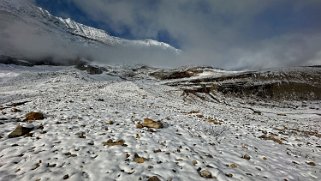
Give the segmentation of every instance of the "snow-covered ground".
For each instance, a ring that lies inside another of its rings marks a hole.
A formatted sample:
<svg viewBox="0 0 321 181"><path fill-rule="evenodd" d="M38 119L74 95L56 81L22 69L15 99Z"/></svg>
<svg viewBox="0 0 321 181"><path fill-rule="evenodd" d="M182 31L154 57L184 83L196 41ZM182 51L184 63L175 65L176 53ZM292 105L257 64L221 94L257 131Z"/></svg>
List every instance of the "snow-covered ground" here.
<svg viewBox="0 0 321 181"><path fill-rule="evenodd" d="M264 101L255 103L241 99L220 97L221 103L201 100L197 97L184 95L182 91L176 87L165 86L162 82L145 75L135 79L124 76L127 70L117 67L100 75L91 75L71 67L57 67L39 66L26 68L17 66L0 65L0 180L76 180L147 180L154 176L162 180L296 180L321 180L321 118L321 101L301 102L292 102L290 107L283 103L265 104ZM160 129L135 128L139 122L143 122L144 117L163 122L164 127ZM10 138L8 136L18 124L28 127L33 127L32 135ZM23 121L26 114L33 111L43 112L46 119L34 121L30 123ZM124 140L124 144L112 146L105 146L106 141ZM12 103L22 103L14 108ZM205 174L213 178L204 178Z"/></svg>

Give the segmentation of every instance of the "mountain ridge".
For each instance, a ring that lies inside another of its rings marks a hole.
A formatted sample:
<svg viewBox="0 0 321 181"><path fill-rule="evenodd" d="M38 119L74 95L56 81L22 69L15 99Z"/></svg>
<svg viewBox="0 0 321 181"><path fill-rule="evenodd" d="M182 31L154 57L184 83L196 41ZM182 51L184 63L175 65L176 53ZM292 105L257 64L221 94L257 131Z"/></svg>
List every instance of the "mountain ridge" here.
<svg viewBox="0 0 321 181"><path fill-rule="evenodd" d="M159 62L169 61L180 54L181 50L175 48L168 44L149 39L143 40L129 40L109 35L106 31L88 26L74 21L69 18L65 19L54 16L47 11L35 5L32 1L16 0L4 0L0 2L0 35L3 37L0 41L0 55L16 59L21 59L33 62L53 62L53 65L57 64L62 65L68 65L78 59L84 59L89 62L94 61L102 63L116 62L116 64L139 64L143 61L147 61L151 58L159 60Z"/></svg>
<svg viewBox="0 0 321 181"><path fill-rule="evenodd" d="M9 1L5 0L0 3L0 10L20 15L21 14L26 15L26 14L39 19L41 15L44 19L42 20L47 20L48 22L52 22L59 27L65 29L70 33L77 35L86 37L87 38L105 43L105 44L114 45L120 44L125 45L151 46L159 47L165 49L169 49L173 51L179 52L180 50L166 43L150 39L138 40L129 40L109 35L105 30L100 29L88 26L77 22L69 18L64 19L60 17L54 16L46 10L33 4L32 1L28 0L24 1L20 0L13 0Z"/></svg>

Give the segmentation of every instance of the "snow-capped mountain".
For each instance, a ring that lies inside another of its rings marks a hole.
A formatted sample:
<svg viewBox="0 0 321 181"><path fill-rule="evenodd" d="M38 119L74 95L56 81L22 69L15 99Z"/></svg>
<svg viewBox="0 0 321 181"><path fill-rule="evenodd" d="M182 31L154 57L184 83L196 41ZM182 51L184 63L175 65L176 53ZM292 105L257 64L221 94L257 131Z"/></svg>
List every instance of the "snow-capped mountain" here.
<svg viewBox="0 0 321 181"><path fill-rule="evenodd" d="M168 44L149 39L143 40L128 40L112 36L103 30L87 26L69 19L65 19L51 15L48 11L36 6L31 0L1 0L0 5L0 28L1 26L0 34L5 38L2 38L0 48L0 54L5 54L9 52L12 54L12 49L7 48L11 46L12 48L20 49L16 47L28 41L16 42L26 38L37 39L41 37L40 41L53 41L54 47L59 47L62 41L64 46L71 47L76 47L83 46L93 48L99 48L99 52L105 51L105 48L117 47L118 48L142 49L146 49L146 52L164 51L170 54L179 54L180 50L177 49ZM24 46L22 51L18 51L20 57L24 57L24 52L30 53L28 47ZM83 50L76 49L75 52L82 52ZM37 47L37 50L44 47ZM34 42L30 40L31 44ZM55 40L58 39L59 43ZM30 31L33 33L28 33Z"/></svg>
<svg viewBox="0 0 321 181"><path fill-rule="evenodd" d="M143 40L129 40L111 36L103 30L87 26L72 20L69 18L65 19L51 15L48 11L36 6L29 0L3 0L0 3L0 10L5 12L12 13L17 16L23 17L24 19L29 18L35 19L51 27L52 28L56 28L67 32L72 34L84 37L90 39L102 42L109 45L124 45L147 46L152 46L179 52L179 50L166 43L153 40L149 39Z"/></svg>
<svg viewBox="0 0 321 181"><path fill-rule="evenodd" d="M62 28L66 29L66 31L71 33L75 35L82 36L93 40L100 41L106 44L111 45L124 45L145 46L152 46L179 52L179 50L166 43L150 39L142 40L129 40L111 36L105 31L103 30L87 26L80 23L74 21L69 18L65 19L58 17L52 16L48 11L38 7L39 11L41 12L44 17L50 21L54 22L57 26L61 26Z"/></svg>

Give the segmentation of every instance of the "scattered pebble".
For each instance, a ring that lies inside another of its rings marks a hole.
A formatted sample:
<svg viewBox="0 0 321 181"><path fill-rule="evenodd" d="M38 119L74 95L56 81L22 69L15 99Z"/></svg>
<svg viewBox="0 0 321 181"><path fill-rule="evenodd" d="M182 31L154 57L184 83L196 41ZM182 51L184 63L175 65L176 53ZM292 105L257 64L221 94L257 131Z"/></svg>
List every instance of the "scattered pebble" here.
<svg viewBox="0 0 321 181"><path fill-rule="evenodd" d="M237 168L238 167L236 163L232 163L227 166L230 168Z"/></svg>
<svg viewBox="0 0 321 181"><path fill-rule="evenodd" d="M67 174L63 176L63 178L64 180L69 179L69 175Z"/></svg>
<svg viewBox="0 0 321 181"><path fill-rule="evenodd" d="M195 160L192 161L193 166L195 166L198 162Z"/></svg>
<svg viewBox="0 0 321 181"><path fill-rule="evenodd" d="M241 158L248 160L252 159L251 158L248 154L244 154Z"/></svg>
<svg viewBox="0 0 321 181"><path fill-rule="evenodd" d="M316 166L315 162L311 161L307 161L306 163L311 166Z"/></svg>
<svg viewBox="0 0 321 181"><path fill-rule="evenodd" d="M12 108L11 111L11 112L18 113L16 112L21 112L21 110L16 108Z"/></svg>
<svg viewBox="0 0 321 181"><path fill-rule="evenodd" d="M109 141L103 142L104 147L105 146L119 146L117 145L122 146L126 146L125 143L125 141L121 139L119 140L114 141L111 139L107 140Z"/></svg>

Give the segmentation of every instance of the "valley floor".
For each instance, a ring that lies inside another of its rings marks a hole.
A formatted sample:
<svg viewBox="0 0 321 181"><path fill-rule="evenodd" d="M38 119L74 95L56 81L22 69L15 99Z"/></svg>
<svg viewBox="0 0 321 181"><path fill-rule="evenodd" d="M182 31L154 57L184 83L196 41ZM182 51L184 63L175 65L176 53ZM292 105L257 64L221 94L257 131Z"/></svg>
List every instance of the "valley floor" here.
<svg viewBox="0 0 321 181"><path fill-rule="evenodd" d="M73 180L157 180L156 177L161 180L265 180L321 180L321 132L321 101L280 103L251 102L247 100L219 97L222 102L206 101L192 95L184 95L180 89L164 85L159 81L147 76L134 79L118 76L122 72L120 68L109 74L91 75L71 67L59 67L39 66L27 68L0 64L0 180ZM143 122L145 117L163 123L164 127L160 129L136 128L137 124ZM33 128L29 135L12 138L7 136L19 125ZM33 111L43 112L46 119L24 122L25 115ZM119 140L124 141L118 145L106 144Z"/></svg>

